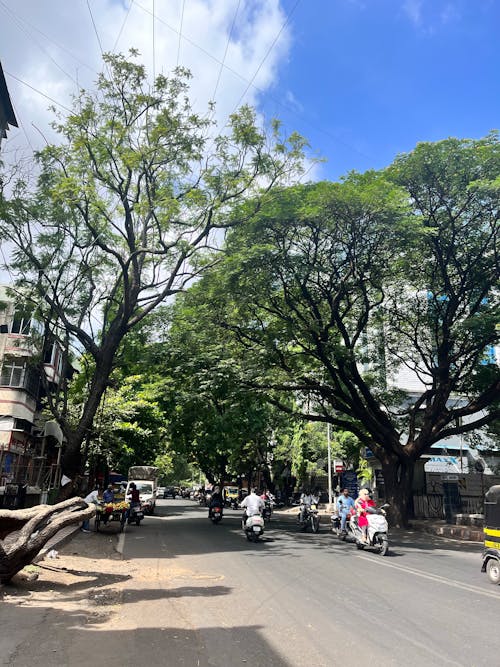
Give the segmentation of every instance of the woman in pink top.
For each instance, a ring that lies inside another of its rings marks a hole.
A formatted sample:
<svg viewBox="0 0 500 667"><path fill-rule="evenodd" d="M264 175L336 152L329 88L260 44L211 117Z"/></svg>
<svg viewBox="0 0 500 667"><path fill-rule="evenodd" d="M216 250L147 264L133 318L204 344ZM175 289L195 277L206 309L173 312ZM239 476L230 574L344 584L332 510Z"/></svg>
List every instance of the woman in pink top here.
<svg viewBox="0 0 500 667"><path fill-rule="evenodd" d="M366 510L369 507L375 507L375 502L370 497L369 490L365 488L360 490L359 495L355 502L355 506L358 516L358 525L362 532L364 542L368 542L368 520Z"/></svg>

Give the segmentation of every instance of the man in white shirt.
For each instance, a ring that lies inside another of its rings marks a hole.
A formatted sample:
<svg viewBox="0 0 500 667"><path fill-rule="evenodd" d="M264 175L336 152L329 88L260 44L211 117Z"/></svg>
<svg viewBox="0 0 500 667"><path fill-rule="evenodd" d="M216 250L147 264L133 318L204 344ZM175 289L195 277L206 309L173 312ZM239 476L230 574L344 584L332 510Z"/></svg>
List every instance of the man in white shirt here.
<svg viewBox="0 0 500 667"><path fill-rule="evenodd" d="M240 503L240 507L245 509L242 519L243 523L243 526L245 526L246 521L249 516L257 515L261 513L265 506L265 503L263 499L257 495L255 488L252 488L250 494L246 496L242 502Z"/></svg>
<svg viewBox="0 0 500 667"><path fill-rule="evenodd" d="M311 505L319 503L319 494L308 491L304 491L301 495L300 500L300 504L299 521L304 522L307 514L307 509L311 508Z"/></svg>
<svg viewBox="0 0 500 667"><path fill-rule="evenodd" d="M98 495L99 493L97 489L89 493L83 500L88 504L98 504ZM87 519L82 522L81 531L85 533L90 533L90 520Z"/></svg>

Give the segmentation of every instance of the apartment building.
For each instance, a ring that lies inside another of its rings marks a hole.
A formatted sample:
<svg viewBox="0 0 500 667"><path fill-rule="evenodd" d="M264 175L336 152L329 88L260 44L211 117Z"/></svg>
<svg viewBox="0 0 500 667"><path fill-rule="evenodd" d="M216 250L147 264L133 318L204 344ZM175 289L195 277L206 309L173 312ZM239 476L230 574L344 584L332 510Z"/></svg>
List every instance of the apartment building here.
<svg viewBox="0 0 500 667"><path fill-rule="evenodd" d="M13 297L7 286L0 286L0 504L13 505L13 496L17 497L17 505L23 504L32 505L44 500L51 489L59 486L60 470L59 464L63 438L61 428L52 420L43 418L41 414L41 401L45 386L51 387L60 384L62 368L62 355L60 347L54 342L49 344L44 340L41 326L33 316L33 312L23 304L21 299ZM47 382L42 383L41 373L45 374Z"/></svg>

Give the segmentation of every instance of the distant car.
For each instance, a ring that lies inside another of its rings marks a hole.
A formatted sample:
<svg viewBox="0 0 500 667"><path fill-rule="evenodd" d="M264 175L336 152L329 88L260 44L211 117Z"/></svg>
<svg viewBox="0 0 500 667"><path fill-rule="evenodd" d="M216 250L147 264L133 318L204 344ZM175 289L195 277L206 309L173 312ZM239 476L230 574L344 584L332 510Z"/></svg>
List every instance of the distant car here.
<svg viewBox="0 0 500 667"><path fill-rule="evenodd" d="M163 498L165 497L165 493L166 487L158 487L156 493L157 497L159 498Z"/></svg>
<svg viewBox="0 0 500 667"><path fill-rule="evenodd" d="M177 495L177 491L176 487L171 486L169 487L165 487L164 493L163 496L164 499L171 497L171 498L175 499L176 495Z"/></svg>

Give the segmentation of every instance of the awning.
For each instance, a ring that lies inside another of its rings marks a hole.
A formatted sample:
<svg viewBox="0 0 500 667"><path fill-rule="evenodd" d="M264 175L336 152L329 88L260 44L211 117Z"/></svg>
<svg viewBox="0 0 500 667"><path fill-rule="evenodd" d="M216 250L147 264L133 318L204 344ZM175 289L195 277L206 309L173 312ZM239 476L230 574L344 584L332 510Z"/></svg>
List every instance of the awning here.
<svg viewBox="0 0 500 667"><path fill-rule="evenodd" d="M58 423L54 420L50 420L45 423L44 430L44 436L50 436L55 438L61 446L63 442L63 433Z"/></svg>

